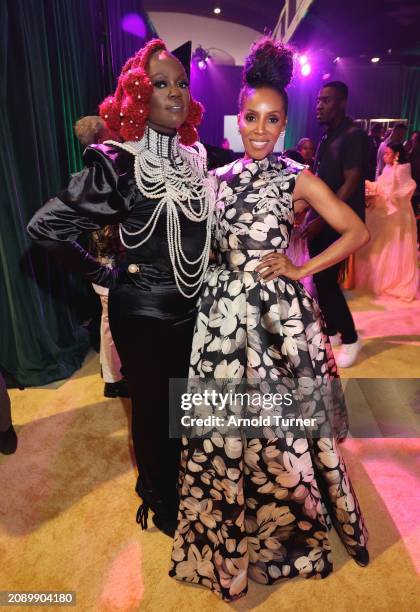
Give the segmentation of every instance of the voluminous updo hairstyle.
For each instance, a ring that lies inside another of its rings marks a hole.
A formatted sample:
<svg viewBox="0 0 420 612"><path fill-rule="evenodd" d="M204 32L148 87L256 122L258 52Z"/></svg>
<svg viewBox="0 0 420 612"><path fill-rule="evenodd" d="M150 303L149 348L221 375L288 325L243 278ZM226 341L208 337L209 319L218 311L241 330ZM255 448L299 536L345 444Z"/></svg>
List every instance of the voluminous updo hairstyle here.
<svg viewBox="0 0 420 612"><path fill-rule="evenodd" d="M241 110L249 89L256 89L264 87L272 88L282 96L285 108L285 113L287 116L288 104L288 97L286 92L286 88L289 84L293 75L293 51L288 47L277 41L274 41L268 37L264 37L254 42L251 47L249 55L246 58L243 73L243 81L241 91L239 97L239 107Z"/></svg>

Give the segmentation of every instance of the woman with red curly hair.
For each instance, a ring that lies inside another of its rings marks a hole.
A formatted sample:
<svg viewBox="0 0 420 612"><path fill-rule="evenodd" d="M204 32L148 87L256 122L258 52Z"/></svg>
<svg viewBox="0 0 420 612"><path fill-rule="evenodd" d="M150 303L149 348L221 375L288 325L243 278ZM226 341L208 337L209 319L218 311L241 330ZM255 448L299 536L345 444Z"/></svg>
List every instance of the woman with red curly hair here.
<svg viewBox="0 0 420 612"><path fill-rule="evenodd" d="M71 178L68 188L49 201L37 212L28 225L29 235L54 253L71 269L83 273L89 281L110 288L109 315L111 330L128 384L132 401L132 435L139 476L136 489L143 501L136 520L146 529L149 508L154 512L153 521L164 533L174 533L178 505L177 482L181 441L168 436L168 394L169 378L187 378L193 328L196 315L196 300L208 262L213 191L206 177L206 156L204 148L197 140L196 127L202 118L202 106L191 98L185 69L160 40L155 38L125 63L115 93L100 104L100 114L109 129L121 139L87 147L84 153L85 168ZM95 261L76 241L81 234L119 223L119 236L127 254L118 268L110 269Z"/></svg>

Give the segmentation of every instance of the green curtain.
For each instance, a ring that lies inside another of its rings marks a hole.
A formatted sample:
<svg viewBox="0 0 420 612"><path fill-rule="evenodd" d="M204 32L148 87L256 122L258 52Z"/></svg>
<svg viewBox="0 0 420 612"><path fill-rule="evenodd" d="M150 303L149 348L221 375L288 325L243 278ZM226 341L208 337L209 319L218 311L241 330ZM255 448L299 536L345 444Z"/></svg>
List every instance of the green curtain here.
<svg viewBox="0 0 420 612"><path fill-rule="evenodd" d="M416 130L420 130L420 67L405 67L403 72L402 93L402 112L401 117L408 118L410 132Z"/></svg>
<svg viewBox="0 0 420 612"><path fill-rule="evenodd" d="M101 72L98 68L100 64L99 42L102 35L102 23L97 14L101 3L96 0L83 1L77 0L44 0L45 14L46 18L45 22L49 57L49 68L55 91L56 107L56 120L60 127L58 134L61 155L65 154L63 161L67 173L74 173L82 168L81 148L73 132L73 126L76 120L86 114L97 114L98 102L104 97L105 93L102 83Z"/></svg>
<svg viewBox="0 0 420 612"><path fill-rule="evenodd" d="M77 171L81 165L80 150L73 136L72 127L77 118L96 111L97 102L103 97L98 66L98 36L94 7L96 0L57 0L46 2L35 0L7 0L0 3L0 135L2 142L2 153L0 157L0 215L0 366L25 386L39 385L67 377L81 365L89 345L87 334L80 324L83 311L75 305L86 303L87 285L63 272L42 250L32 247L25 228L28 221L41 204L66 184L69 172Z"/></svg>
<svg viewBox="0 0 420 612"><path fill-rule="evenodd" d="M292 82L288 90L288 96L289 100L287 125L285 137L285 149L294 148L301 137L309 137L313 139L317 142L320 136L321 131L315 120L315 102L318 91L321 85L320 79L316 77L307 79L296 77Z"/></svg>

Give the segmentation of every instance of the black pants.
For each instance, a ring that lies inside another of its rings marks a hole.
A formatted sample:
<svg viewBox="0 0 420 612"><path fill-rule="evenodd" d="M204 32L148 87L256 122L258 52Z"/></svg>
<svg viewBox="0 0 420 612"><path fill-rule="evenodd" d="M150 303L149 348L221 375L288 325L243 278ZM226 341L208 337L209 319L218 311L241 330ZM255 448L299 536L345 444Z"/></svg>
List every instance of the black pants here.
<svg viewBox="0 0 420 612"><path fill-rule="evenodd" d="M178 506L177 486L181 446L180 438L169 439L169 378L188 378L192 338L195 319L177 322L142 316L124 316L113 311L111 300L110 307L110 326L112 335L122 363L122 371L127 381L131 396L132 406L132 436L135 455L139 473L138 492L146 503L153 511L173 515Z"/></svg>
<svg viewBox="0 0 420 612"><path fill-rule="evenodd" d="M341 335L343 343L348 344L353 343L357 341L357 334L352 316L338 281L338 279L341 263L338 263L318 273L314 274L313 278L317 291L319 304L324 316L327 328L327 333L331 336L339 332ZM308 243L308 249L311 257L316 256L328 247L334 240L326 242L314 240Z"/></svg>

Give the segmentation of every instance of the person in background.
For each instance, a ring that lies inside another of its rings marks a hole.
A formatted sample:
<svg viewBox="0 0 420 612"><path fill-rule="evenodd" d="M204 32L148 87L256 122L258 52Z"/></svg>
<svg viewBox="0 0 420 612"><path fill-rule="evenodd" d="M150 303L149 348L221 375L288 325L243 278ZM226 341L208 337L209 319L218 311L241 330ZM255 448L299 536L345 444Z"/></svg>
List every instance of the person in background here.
<svg viewBox="0 0 420 612"><path fill-rule="evenodd" d="M407 155L408 162L410 163L412 177L416 183L416 189L412 198L412 204L415 215L420 215L420 131L414 131L411 136L410 140L406 143L405 148Z"/></svg>
<svg viewBox="0 0 420 612"><path fill-rule="evenodd" d="M402 144L405 139L407 131L407 125L403 123L396 123L387 137L383 140L378 149L377 156L376 173L375 175L377 179L382 173L385 163L383 159L385 148L388 144Z"/></svg>
<svg viewBox="0 0 420 612"><path fill-rule="evenodd" d="M366 181L366 187L368 206L366 213L366 224L370 232L371 241L356 253L356 288L367 290L379 296L388 296L409 302L415 298L418 290L418 276L416 222L411 204L411 198L416 187L404 149L403 145L390 144L385 147L384 154L385 168L376 182Z"/></svg>
<svg viewBox="0 0 420 612"><path fill-rule="evenodd" d="M416 130L412 132L412 133L409 140L407 140L404 144L405 153L406 153L408 157L414 149L415 150L418 146L420 134L420 130Z"/></svg>
<svg viewBox="0 0 420 612"><path fill-rule="evenodd" d="M220 146L216 146L203 143L207 153L207 168L209 171L229 163L234 160L235 156L233 150L230 149L230 145L229 140L225 138Z"/></svg>
<svg viewBox="0 0 420 612"><path fill-rule="evenodd" d="M367 179L372 181L375 180L376 173L377 157L378 149L381 143L382 139L381 135L383 127L378 123L372 123L370 129L368 137L368 144L369 148L368 153L368 158Z"/></svg>
<svg viewBox="0 0 420 612"><path fill-rule="evenodd" d="M314 159L315 151L315 143L311 139L307 137L302 137L299 141L296 146L297 151L300 153L303 159L303 163L308 166L309 170L313 170Z"/></svg>
<svg viewBox="0 0 420 612"><path fill-rule="evenodd" d="M11 412L11 404L5 380L1 372L0 373L0 453L7 454L13 454L17 448L17 435L12 423Z"/></svg>
<svg viewBox="0 0 420 612"><path fill-rule="evenodd" d="M288 149L283 152L283 156L287 158L297 162L301 164L304 164L304 160L302 154L294 148L290 148L292 149Z"/></svg>
<svg viewBox="0 0 420 612"><path fill-rule="evenodd" d="M108 315L108 308L109 288L92 283L95 292L99 295L102 307L100 330L100 358L101 372L104 383L104 396L109 398L122 397L129 397L128 387L121 372L121 362L110 329ZM108 226L92 233L90 251L100 263L112 267L116 266L123 252L119 238L117 226ZM80 143L84 147L95 144L100 144L105 140L119 138L116 133L109 130L100 116L87 116L78 120L74 127L74 132Z"/></svg>
<svg viewBox="0 0 420 612"><path fill-rule="evenodd" d="M99 144L108 139L118 139L118 134L108 128L103 120L100 116L95 115L93 116L86 116L79 119L74 126L74 132L81 145L84 147L94 144Z"/></svg>
<svg viewBox="0 0 420 612"><path fill-rule="evenodd" d="M325 83L319 93L316 106L316 116L319 123L327 128L318 146L315 162L315 172L341 200L345 201L363 221L365 216L365 200L364 196L368 146L366 133L353 122L346 114L348 91L346 84L340 81ZM339 273L343 262L339 262L315 274L314 279L319 302L325 318L328 332L333 346L343 345L337 357L337 364L341 367L349 367L354 363L361 348L351 313L339 284ZM301 235L308 240L308 249L311 257L317 256L337 240L340 235L312 209L308 213L306 225Z"/></svg>

